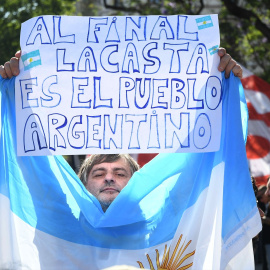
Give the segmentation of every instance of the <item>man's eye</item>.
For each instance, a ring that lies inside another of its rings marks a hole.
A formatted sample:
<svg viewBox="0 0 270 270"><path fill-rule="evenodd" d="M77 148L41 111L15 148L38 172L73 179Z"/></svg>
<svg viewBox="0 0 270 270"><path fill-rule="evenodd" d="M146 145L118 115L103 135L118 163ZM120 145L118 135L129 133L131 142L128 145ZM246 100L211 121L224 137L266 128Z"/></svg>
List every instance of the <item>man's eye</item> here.
<svg viewBox="0 0 270 270"><path fill-rule="evenodd" d="M101 174L96 174L92 177L101 177L103 175Z"/></svg>

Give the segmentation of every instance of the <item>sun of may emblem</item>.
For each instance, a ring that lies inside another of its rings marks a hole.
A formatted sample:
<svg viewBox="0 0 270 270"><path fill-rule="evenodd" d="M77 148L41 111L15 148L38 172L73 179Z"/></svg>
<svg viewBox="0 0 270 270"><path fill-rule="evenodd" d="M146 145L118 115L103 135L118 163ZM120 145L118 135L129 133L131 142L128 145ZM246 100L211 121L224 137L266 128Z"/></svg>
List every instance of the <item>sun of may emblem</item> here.
<svg viewBox="0 0 270 270"><path fill-rule="evenodd" d="M170 254L170 247L167 251L167 245L165 245L165 249L163 255L162 261L160 264L159 256L159 252L156 248L156 267L158 268L155 268L153 263L151 259L148 254L146 255L151 270L184 270L190 268L193 264L193 262L192 262L188 264L184 265L187 259L195 254L195 250L187 254L183 254L192 241L190 240L185 246L185 240L181 247L180 246L181 241L183 235L181 234L179 238L175 248L170 258L169 252ZM141 269L145 269L142 263L138 261L138 263Z"/></svg>

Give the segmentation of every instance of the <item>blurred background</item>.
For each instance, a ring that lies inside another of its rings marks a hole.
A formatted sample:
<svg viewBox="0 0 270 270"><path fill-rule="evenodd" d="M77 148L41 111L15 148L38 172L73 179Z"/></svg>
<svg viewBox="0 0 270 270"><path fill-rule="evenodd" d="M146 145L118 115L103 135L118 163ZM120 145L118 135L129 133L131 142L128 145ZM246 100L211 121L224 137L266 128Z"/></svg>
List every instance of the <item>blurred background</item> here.
<svg viewBox="0 0 270 270"><path fill-rule="evenodd" d="M3 63L9 59L19 47L20 24L25 21L35 16L42 15L74 15L93 16L116 15L157 15L162 14L166 15L179 14L197 15L214 13L219 15L221 38L221 46L226 48L229 53L244 66L270 84L270 0L180 0L176 1L158 0L51 0L1 0L0 3L0 63Z"/></svg>

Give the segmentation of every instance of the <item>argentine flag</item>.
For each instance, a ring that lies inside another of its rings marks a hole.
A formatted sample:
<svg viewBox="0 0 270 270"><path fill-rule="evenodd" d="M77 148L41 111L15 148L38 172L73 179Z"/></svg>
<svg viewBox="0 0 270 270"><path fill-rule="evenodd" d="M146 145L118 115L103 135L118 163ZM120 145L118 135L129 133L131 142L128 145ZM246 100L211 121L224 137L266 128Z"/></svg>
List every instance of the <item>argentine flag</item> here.
<svg viewBox="0 0 270 270"><path fill-rule="evenodd" d="M196 19L196 22L199 30L211 27L213 27L213 24L212 19L210 15L209 15Z"/></svg>
<svg viewBox="0 0 270 270"><path fill-rule="evenodd" d="M231 74L230 79L223 79L223 113L221 146L219 151L210 153L161 154L133 175L128 184L104 214L96 198L88 193L76 175L61 156L16 157L16 139L14 93L14 79L0 81L1 116L0 145L1 150L0 167L0 269L85 269L96 270L117 265L129 265L145 269L192 269L196 270L243 269L254 269L251 240L261 229L261 223L251 183L245 151L245 139L247 132L247 113L241 81Z"/></svg>
<svg viewBox="0 0 270 270"><path fill-rule="evenodd" d="M39 50L35 50L35 51L30 52L22 55L21 58L24 65L24 70L28 70L36 66L41 65L41 59Z"/></svg>
<svg viewBox="0 0 270 270"><path fill-rule="evenodd" d="M212 55L218 52L219 46L220 45L216 45L214 46L209 49L208 48L210 55Z"/></svg>

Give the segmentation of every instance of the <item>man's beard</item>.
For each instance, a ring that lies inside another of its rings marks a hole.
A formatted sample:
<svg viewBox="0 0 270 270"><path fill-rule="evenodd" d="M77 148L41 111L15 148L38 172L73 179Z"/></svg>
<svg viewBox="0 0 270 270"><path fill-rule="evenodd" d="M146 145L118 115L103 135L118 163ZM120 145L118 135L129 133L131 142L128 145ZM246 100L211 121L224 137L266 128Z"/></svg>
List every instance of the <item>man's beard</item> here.
<svg viewBox="0 0 270 270"><path fill-rule="evenodd" d="M106 211L115 198L109 200L105 200L99 199L99 202L101 206L103 211L106 212ZM120 191L119 187L116 187L115 184L111 184L109 181L109 183L105 183L107 184L100 190L103 190L108 187L112 187L120 193Z"/></svg>
<svg viewBox="0 0 270 270"><path fill-rule="evenodd" d="M103 201L99 200L100 206L101 204L102 209L104 212L105 213L108 208L112 202L113 201Z"/></svg>

